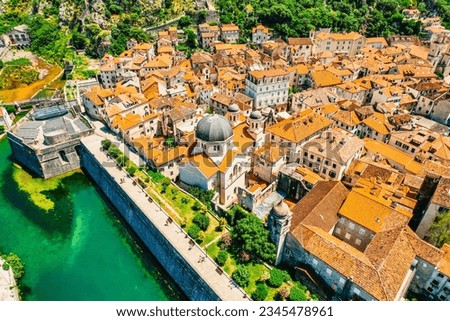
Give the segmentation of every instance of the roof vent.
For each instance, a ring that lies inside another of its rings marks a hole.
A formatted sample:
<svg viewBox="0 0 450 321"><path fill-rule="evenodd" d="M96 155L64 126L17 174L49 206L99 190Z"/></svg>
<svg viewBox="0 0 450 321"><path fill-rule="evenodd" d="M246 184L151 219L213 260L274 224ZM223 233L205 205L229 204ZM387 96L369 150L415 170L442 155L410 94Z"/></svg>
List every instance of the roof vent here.
<svg viewBox="0 0 450 321"><path fill-rule="evenodd" d="M380 218L376 217L375 220L376 223L379 223L380 222Z"/></svg>

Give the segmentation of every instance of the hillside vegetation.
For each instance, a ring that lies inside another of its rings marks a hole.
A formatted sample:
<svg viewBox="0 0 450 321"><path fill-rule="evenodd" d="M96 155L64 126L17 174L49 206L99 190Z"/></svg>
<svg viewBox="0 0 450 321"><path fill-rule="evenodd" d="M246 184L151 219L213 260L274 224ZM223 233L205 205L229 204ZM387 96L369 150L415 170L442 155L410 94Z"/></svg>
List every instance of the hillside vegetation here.
<svg viewBox="0 0 450 321"><path fill-rule="evenodd" d="M358 31L370 37L375 36L385 36L391 34L420 34L420 23L412 20L405 20L401 10L413 6L419 9L425 15L437 13L442 16L445 25L450 26L450 3L445 0L427 1L419 0L415 1L409 0L305 0L216 0L217 5L220 9L222 22L226 23L233 22L239 25L242 29L247 30L246 38L249 36L250 28L260 23L272 28L276 36L287 37L307 37L310 30L314 30L318 28L330 28L334 31Z"/></svg>

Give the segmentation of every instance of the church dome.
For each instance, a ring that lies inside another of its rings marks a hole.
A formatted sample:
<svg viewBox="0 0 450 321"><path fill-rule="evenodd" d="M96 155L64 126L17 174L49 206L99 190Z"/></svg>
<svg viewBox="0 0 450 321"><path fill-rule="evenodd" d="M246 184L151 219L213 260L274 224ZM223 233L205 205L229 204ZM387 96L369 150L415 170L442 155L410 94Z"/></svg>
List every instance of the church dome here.
<svg viewBox="0 0 450 321"><path fill-rule="evenodd" d="M229 123L227 119L223 116L216 114L208 115L204 117L198 122L196 130L196 137L201 140L209 142L220 141L225 141L233 135L233 132Z"/></svg>
<svg viewBox="0 0 450 321"><path fill-rule="evenodd" d="M281 200L278 204L274 205L273 210L276 215L281 216L285 216L289 215L290 211L289 207L288 206L285 202Z"/></svg>
<svg viewBox="0 0 450 321"><path fill-rule="evenodd" d="M263 117L261 112L257 110L253 110L250 114L250 119L258 120L262 118Z"/></svg>
<svg viewBox="0 0 450 321"><path fill-rule="evenodd" d="M231 104L228 108L228 112L239 112L240 110L240 109L237 104Z"/></svg>

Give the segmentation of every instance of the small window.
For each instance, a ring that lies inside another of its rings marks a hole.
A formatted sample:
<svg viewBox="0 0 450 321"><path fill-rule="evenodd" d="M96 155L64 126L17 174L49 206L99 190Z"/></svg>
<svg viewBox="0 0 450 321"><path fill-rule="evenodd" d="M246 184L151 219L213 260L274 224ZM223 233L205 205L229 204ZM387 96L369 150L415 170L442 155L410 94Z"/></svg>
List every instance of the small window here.
<svg viewBox="0 0 450 321"><path fill-rule="evenodd" d="M340 234L342 230L340 229L342 228L336 227L335 229L335 233L338 234Z"/></svg>
<svg viewBox="0 0 450 321"><path fill-rule="evenodd" d="M342 287L345 283L345 279L341 277L340 276L339 283Z"/></svg>
<svg viewBox="0 0 450 321"><path fill-rule="evenodd" d="M319 262L315 259L313 259L312 264L316 266L318 263Z"/></svg>
<svg viewBox="0 0 450 321"><path fill-rule="evenodd" d="M349 224L349 228L353 230L355 228L355 224L351 222Z"/></svg>
<svg viewBox="0 0 450 321"><path fill-rule="evenodd" d="M350 233L346 233L345 236L345 237L348 241L349 239L350 241L351 235Z"/></svg>
<svg viewBox="0 0 450 321"><path fill-rule="evenodd" d="M361 235L365 235L366 231L364 228L360 228L359 230L359 234Z"/></svg>
<svg viewBox="0 0 450 321"><path fill-rule="evenodd" d="M357 246L361 245L361 240L358 238L356 238L355 243Z"/></svg>
<svg viewBox="0 0 450 321"><path fill-rule="evenodd" d="M326 274L330 276L331 276L332 272L332 270L328 268L326 270Z"/></svg>
<svg viewBox="0 0 450 321"><path fill-rule="evenodd" d="M360 295L361 291L359 289L355 288L354 288L353 292L357 295Z"/></svg>

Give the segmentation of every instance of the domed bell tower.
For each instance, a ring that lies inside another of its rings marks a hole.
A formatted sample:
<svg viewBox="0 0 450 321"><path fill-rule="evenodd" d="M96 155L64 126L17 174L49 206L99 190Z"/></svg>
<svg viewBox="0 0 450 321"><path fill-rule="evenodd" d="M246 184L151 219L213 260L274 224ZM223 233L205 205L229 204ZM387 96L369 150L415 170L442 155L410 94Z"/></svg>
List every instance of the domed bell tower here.
<svg viewBox="0 0 450 321"><path fill-rule="evenodd" d="M268 221L268 225L270 233L271 240L275 243L276 247L276 256L275 265L277 265L281 262L284 245L286 236L289 231L291 224L292 217L292 213L286 203L282 199L278 204L274 205L269 215Z"/></svg>

